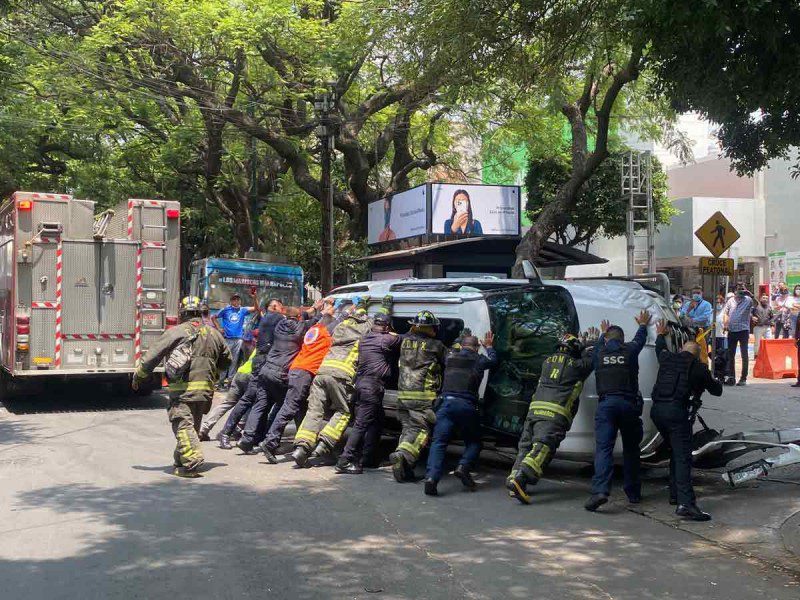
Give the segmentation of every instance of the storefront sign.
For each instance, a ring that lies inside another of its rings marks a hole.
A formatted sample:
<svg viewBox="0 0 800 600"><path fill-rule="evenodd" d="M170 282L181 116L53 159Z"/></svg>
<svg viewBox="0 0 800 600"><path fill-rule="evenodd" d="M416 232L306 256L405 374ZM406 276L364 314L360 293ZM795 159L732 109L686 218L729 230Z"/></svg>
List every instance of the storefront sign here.
<svg viewBox="0 0 800 600"><path fill-rule="evenodd" d="M735 268L734 263L734 259L702 257L700 260L700 265L699 267L701 275L721 275L733 277Z"/></svg>

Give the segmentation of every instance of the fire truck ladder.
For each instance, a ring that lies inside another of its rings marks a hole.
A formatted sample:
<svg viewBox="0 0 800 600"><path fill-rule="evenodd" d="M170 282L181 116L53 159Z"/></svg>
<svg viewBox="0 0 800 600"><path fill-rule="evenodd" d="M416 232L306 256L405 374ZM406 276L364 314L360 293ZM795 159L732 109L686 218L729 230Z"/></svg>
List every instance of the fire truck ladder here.
<svg viewBox="0 0 800 600"><path fill-rule="evenodd" d="M652 192L652 158L650 152L635 152L631 151L622 155L621 168L621 195L628 200L627 219L627 261L628 277L655 272L656 265L655 252L655 219Z"/></svg>
<svg viewBox="0 0 800 600"><path fill-rule="evenodd" d="M166 325L167 263L167 222L166 207L163 203L159 207L142 205L140 217L140 238L142 246L142 256L157 256L153 261L143 261L142 269L143 273L160 273L160 278L147 277L148 286L143 285L142 291L146 298L148 292L160 294L164 300L156 303L150 303L144 302L143 310L150 312L160 312L163 316L162 322ZM151 213L156 210L161 216L160 223L154 224L145 224L145 210ZM159 328L142 328L142 333L162 333L166 327ZM152 235L146 236L145 231L152 231L157 232ZM145 266L144 262L148 263L152 266ZM159 238L154 240L148 238L152 237Z"/></svg>

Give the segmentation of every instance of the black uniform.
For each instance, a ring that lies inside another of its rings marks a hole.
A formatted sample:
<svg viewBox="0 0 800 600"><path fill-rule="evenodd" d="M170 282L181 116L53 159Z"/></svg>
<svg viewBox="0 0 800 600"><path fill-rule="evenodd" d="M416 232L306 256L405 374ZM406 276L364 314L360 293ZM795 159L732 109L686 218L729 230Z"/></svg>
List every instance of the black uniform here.
<svg viewBox="0 0 800 600"><path fill-rule="evenodd" d="M706 391L717 397L722 394L722 384L713 378L707 366L702 363L689 352L669 352L663 335L659 335L656 341L656 350L659 362L659 370L652 394L653 404L651 410L651 417L662 437L671 445L670 470L670 497L680 505L689 506L695 504L695 495L691 484L692 448L692 427L689 417L691 396L698 396Z"/></svg>
<svg viewBox="0 0 800 600"><path fill-rule="evenodd" d="M223 432L230 435L240 416L250 410L239 445L248 451L261 442L266 433L270 411L272 407L283 403L288 389L288 372L289 366L301 349L305 333L318 319L299 321L292 319L282 319L274 328L272 345L257 375L255 369L246 393L231 413Z"/></svg>
<svg viewBox="0 0 800 600"><path fill-rule="evenodd" d="M381 330L368 333L359 343L358 356L358 365L355 378L354 409L355 419L345 447L340 459L340 463L350 462L355 464L370 460L373 451L380 437L384 419L383 400L386 383L392 372L392 364L396 363L402 337L394 333Z"/></svg>
<svg viewBox="0 0 800 600"><path fill-rule="evenodd" d="M570 428L579 407L579 399L585 381L593 369L592 356L585 354L578 359L563 351L559 351L545 360L542 366L541 375L528 412L519 441L517 458L508 479L519 478L520 473L524 475L523 483L535 483L539 480Z"/></svg>

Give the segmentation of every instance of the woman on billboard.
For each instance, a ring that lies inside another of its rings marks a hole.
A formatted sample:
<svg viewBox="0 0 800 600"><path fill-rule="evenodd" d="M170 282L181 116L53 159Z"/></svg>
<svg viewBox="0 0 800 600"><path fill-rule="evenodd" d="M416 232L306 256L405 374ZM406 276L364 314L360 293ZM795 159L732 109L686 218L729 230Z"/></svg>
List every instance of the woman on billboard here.
<svg viewBox="0 0 800 600"><path fill-rule="evenodd" d="M454 192L452 203L452 213L450 219L445 220L444 229L445 234L465 234L482 235L482 228L480 222L472 217L473 215L469 193L463 189L459 189Z"/></svg>
<svg viewBox="0 0 800 600"><path fill-rule="evenodd" d="M396 233L391 228L391 217L392 201L391 197L384 198L384 229L379 233L377 241L382 242L391 241L396 239Z"/></svg>

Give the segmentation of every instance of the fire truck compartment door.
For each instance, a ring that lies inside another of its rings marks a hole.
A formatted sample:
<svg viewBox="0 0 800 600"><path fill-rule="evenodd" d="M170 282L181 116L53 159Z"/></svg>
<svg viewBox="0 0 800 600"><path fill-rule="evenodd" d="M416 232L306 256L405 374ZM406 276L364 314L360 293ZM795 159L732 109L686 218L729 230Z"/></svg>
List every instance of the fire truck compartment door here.
<svg viewBox="0 0 800 600"><path fill-rule="evenodd" d="M136 303L136 245L125 243L102 243L100 257L101 261L100 276L98 289L100 309L100 333L125 334L133 334L135 327Z"/></svg>
<svg viewBox="0 0 800 600"><path fill-rule="evenodd" d="M99 298L100 252L101 244L91 242L63 241L62 314L62 330L65 335L76 334L93 334L100 333L100 309Z"/></svg>

